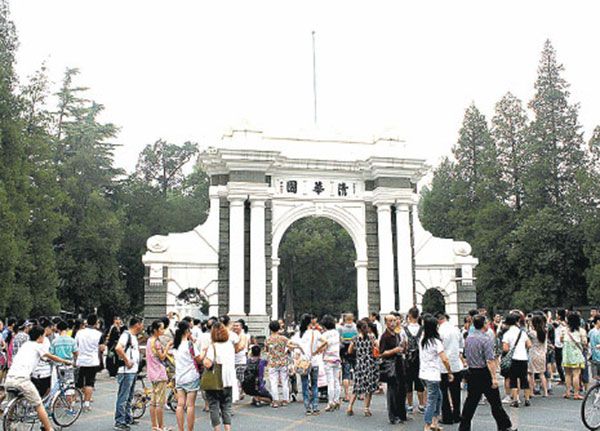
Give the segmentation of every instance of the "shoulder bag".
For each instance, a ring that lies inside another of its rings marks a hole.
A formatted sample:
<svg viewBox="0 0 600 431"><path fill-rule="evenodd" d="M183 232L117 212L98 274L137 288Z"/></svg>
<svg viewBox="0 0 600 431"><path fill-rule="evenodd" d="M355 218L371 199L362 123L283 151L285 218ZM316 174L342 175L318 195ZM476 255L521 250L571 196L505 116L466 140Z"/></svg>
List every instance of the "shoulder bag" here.
<svg viewBox="0 0 600 431"><path fill-rule="evenodd" d="M310 370L311 366L311 361L313 354L312 347L313 349L314 335L314 330L312 333L310 347L309 346L310 352L309 359L307 360L302 359L298 356L294 362L294 372L302 376L304 376L308 374Z"/></svg>
<svg viewBox="0 0 600 431"><path fill-rule="evenodd" d="M203 391L214 390L218 391L224 389L222 377L222 364L217 364L216 360L217 360L216 348L213 342L214 359L213 357L212 366L209 368L205 368L201 378L200 385L200 389Z"/></svg>
<svg viewBox="0 0 600 431"><path fill-rule="evenodd" d="M514 346L501 358L500 365L501 372L508 373L512 366L512 360L516 347L517 347L523 332L522 330L519 330L519 334L516 341Z"/></svg>

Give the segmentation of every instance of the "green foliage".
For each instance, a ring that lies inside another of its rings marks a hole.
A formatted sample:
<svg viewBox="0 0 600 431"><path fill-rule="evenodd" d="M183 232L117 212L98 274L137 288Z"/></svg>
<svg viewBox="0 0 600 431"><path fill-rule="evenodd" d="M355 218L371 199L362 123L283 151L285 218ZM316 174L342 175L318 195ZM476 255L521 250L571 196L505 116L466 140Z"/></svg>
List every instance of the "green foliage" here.
<svg viewBox="0 0 600 431"><path fill-rule="evenodd" d="M526 113L522 106L521 101L509 92L497 103L494 117L492 119L492 136L497 148L498 164L497 168L501 174L505 193L503 198L514 206L515 210L520 211L523 198L523 177L527 164L527 143L528 121Z"/></svg>
<svg viewBox="0 0 600 431"><path fill-rule="evenodd" d="M304 218L292 224L282 239L279 250L280 262L279 278L283 291L283 300L286 317L296 318L303 313L311 313L320 316L327 313L337 313L341 310L356 312L356 270L354 265L356 253L353 241L343 227L335 222L325 218Z"/></svg>
<svg viewBox="0 0 600 431"><path fill-rule="evenodd" d="M181 146L174 145L159 139L154 144L146 146L140 155L136 169L136 173L138 177L147 183L158 186L164 197L167 193L183 186L185 179L182 168L198 152L198 145L190 142L186 142Z"/></svg>
<svg viewBox="0 0 600 431"><path fill-rule="evenodd" d="M453 203L455 197L453 188L454 180L454 163L445 157L435 171L431 187L422 189L422 197L419 203L419 210L420 220L435 236L443 238L451 238L456 228L452 215Z"/></svg>
<svg viewBox="0 0 600 431"><path fill-rule="evenodd" d="M586 150L578 121L578 106L569 103L568 85L561 75L564 68L557 61L554 49L548 40L544 45L535 86L536 92L529 106L533 114L531 122L519 99L508 93L498 102L489 134L483 115L472 105L466 111L458 141L453 151L457 162L445 160L435 171L431 190L424 190L420 207L421 219L425 227L437 235L465 240L472 244L474 254L481 261L476 269L478 301L490 309L517 307L530 310L546 306L568 306L586 303L589 299L600 301L600 277L599 180L598 147L600 140L600 128L596 129Z"/></svg>
<svg viewBox="0 0 600 431"><path fill-rule="evenodd" d="M434 288L427 290L423 296L422 304L422 308L423 312L429 313L435 315L440 312L445 312L445 300L442 293L438 290Z"/></svg>
<svg viewBox="0 0 600 431"><path fill-rule="evenodd" d="M186 143L181 147L160 141L144 150L138 166L143 175L124 179L122 171L114 167L113 156L115 146L111 141L119 131L115 125L98 121L104 106L86 98L87 88L75 85L78 69L68 69L57 95L58 102L54 113L46 106L50 87L44 65L21 88L17 88L14 61L18 44L14 26L9 17L8 0L0 0L0 316L26 317L57 314L61 309L85 313L97 308L105 317L142 311L144 270L141 260L147 238L153 234L189 230L205 219L208 206L208 177L196 169L189 175L183 174L183 167L197 152L196 144Z"/></svg>

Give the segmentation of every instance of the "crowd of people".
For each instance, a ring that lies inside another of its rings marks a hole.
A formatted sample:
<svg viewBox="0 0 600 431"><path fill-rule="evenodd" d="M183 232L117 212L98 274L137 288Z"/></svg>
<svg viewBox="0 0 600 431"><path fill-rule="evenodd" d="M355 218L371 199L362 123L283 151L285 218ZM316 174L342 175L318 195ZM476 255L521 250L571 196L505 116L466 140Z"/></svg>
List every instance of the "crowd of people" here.
<svg viewBox="0 0 600 431"><path fill-rule="evenodd" d="M212 317L202 321L172 313L143 327L142 319L132 317L125 328L119 317L115 317L111 326L104 331L96 314L91 314L86 319L67 322L59 318L24 321L9 320L2 327L0 364L6 387L18 388L37 411L46 431L53 430L41 401L51 388L52 369L48 360L74 365L74 381L83 393L83 412L91 411L96 375L105 367L118 386L114 420L115 431L126 431L136 423L132 416L135 383L143 369L152 385L150 411L153 431L166 431L164 413L169 381L174 380L177 401L176 417L179 431L193 431L197 398L201 398L215 430L232 428L233 404L249 396L252 405L282 408L297 400L299 379L305 415L321 415L320 398L326 399L325 413L343 409L348 416L354 415L357 403L364 403L364 415L370 418L373 395L386 392L387 418L392 425L414 419L416 413L423 414L424 430L442 430L444 424L459 424L459 431L469 431L475 411L485 395L499 430L508 431L513 429L503 403L511 408L530 407L534 396L548 397L556 385L565 385L564 398L581 399L590 381L600 375L600 314L594 309L586 322L578 312L541 310L525 315L518 310L488 318L486 309L472 310L459 328L443 313L427 314L414 307L404 316L393 311L381 320L376 313L357 321L352 313L344 313L339 319L327 314L320 319L305 313L297 325L272 320L264 337L250 336L244 320L232 321L228 316ZM505 398L500 397L499 375L504 378ZM463 388L468 394L461 399Z"/></svg>

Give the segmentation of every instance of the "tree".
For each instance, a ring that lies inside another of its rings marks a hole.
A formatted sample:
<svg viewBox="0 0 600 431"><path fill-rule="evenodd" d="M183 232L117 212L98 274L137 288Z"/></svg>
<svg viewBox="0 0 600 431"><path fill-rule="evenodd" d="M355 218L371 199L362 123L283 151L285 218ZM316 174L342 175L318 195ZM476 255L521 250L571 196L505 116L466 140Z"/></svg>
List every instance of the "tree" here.
<svg viewBox="0 0 600 431"><path fill-rule="evenodd" d="M485 117L473 104L467 108L457 143L453 148L453 153L457 161L454 170L454 181L451 189L454 196L450 216L454 222L455 229L453 233L455 238L471 241L474 237L473 224L477 211L489 202L497 200L502 195L499 170L496 151Z"/></svg>
<svg viewBox="0 0 600 431"><path fill-rule="evenodd" d="M452 161L445 157L434 172L431 188L427 187L422 188L421 199L419 203L419 218L424 227L434 235L443 238L452 238L456 228L454 220L451 216L455 197L454 184L455 180L454 173L455 166Z"/></svg>
<svg viewBox="0 0 600 431"><path fill-rule="evenodd" d="M76 69L67 69L60 93L56 127L57 159L60 183L67 196L62 212L68 217L68 222L56 244L61 282L59 293L62 305L79 312L85 312L97 307L104 314L121 313L127 309L128 303L119 269L118 256L123 231L120 222L120 212L110 199L115 189L115 177L123 173L113 167L113 153L115 146L110 141L116 134L118 129L112 124L99 123L98 118L103 109L102 105L84 99L78 96L86 90L72 85L73 78L79 73Z"/></svg>
<svg viewBox="0 0 600 431"><path fill-rule="evenodd" d="M3 315L8 308L8 301L13 291L26 291L26 287L16 277L16 268L22 257L23 244L25 240L22 229L27 219L27 207L23 191L26 189L26 172L22 169L25 155L20 133L21 125L19 119L19 102L15 95L15 84L17 80L14 70L14 64L17 46L17 40L15 28L9 16L9 6L7 0L0 0L0 59L0 311ZM16 307L10 312L19 312L21 307ZM30 304L25 303L24 307L25 311Z"/></svg>
<svg viewBox="0 0 600 431"><path fill-rule="evenodd" d="M573 204L577 198L576 181L579 171L587 168L587 156L583 148L583 140L578 119L578 105L571 105L568 100L570 95L568 89L569 85L561 75L564 70L563 65L557 62L556 53L548 39L544 45L538 71L538 75L535 85L535 96L529 104L535 117L529 129L527 158L530 162L525 173L525 190L527 205L532 212L548 207L554 207L566 214L573 216Z"/></svg>
<svg viewBox="0 0 600 431"><path fill-rule="evenodd" d="M496 112L492 120L492 136L496 144L499 166L505 186L506 193L505 197L518 212L521 208L523 197L523 173L525 169L527 160L526 154L528 119L520 100L508 92L496 105Z"/></svg>
<svg viewBox="0 0 600 431"><path fill-rule="evenodd" d="M582 232L569 226L557 208L546 208L525 218L520 225L512 234L511 242L514 244L509 253L509 262L516 268L520 287L513 294L512 305L527 310L537 309L548 306L568 307L586 303L586 294L584 272L588 262L582 250L583 238Z"/></svg>
<svg viewBox="0 0 600 431"><path fill-rule="evenodd" d="M163 140L158 140L153 144L147 145L140 155L136 169L136 173L138 177L148 183L157 185L164 197L170 191L182 186L184 182L185 176L182 169L185 164L187 164L198 151L198 145L187 141L181 146L170 144Z"/></svg>
<svg viewBox="0 0 600 431"><path fill-rule="evenodd" d="M497 156L495 147L485 117L473 103L466 110L462 126L459 132L459 138L452 150L457 162L455 171L457 179L463 182L465 198L470 204L476 204L483 201L496 199L499 194L498 185L498 166L496 162Z"/></svg>
<svg viewBox="0 0 600 431"><path fill-rule="evenodd" d="M26 161L29 183L27 189L27 200L30 211L29 222L26 226L25 233L28 245L26 251L27 258L23 261L21 277L29 288L33 315L55 315L60 309L57 293L59 282L54 242L61 232L66 220L61 211L65 196L59 187L57 180L58 172L54 163L55 141L53 137L48 131L51 124L51 116L45 106L49 88L49 84L44 66L30 78L28 83L22 90L22 115L24 126ZM22 291L18 298L13 296L14 301L22 300Z"/></svg>

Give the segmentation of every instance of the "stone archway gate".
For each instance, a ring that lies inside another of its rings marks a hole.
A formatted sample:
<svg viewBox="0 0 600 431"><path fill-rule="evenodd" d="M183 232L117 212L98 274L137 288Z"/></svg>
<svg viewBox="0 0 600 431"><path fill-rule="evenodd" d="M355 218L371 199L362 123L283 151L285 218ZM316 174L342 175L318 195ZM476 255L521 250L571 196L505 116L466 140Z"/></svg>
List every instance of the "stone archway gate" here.
<svg viewBox="0 0 600 431"><path fill-rule="evenodd" d="M233 318L244 317L253 331L262 334L269 319L279 317L278 288L279 244L285 232L294 221L310 216L328 217L343 226L353 239L356 252L358 315L363 318L373 311L385 314L397 309L404 313L414 305L420 305L425 291L430 288L440 289L445 298L448 312L455 323L475 305L474 268L477 264L468 243L436 238L422 228L418 218L416 184L428 170L423 159L408 157L406 144L394 139L380 139L368 142L315 138L296 138L268 136L259 131L234 130L222 137L218 146L205 149L199 156L199 165L210 177L210 211L207 220L192 231L149 238L143 261L146 266L145 317L156 318L177 307L176 297L183 291L191 288L200 290L209 301L211 315L228 314Z"/></svg>

